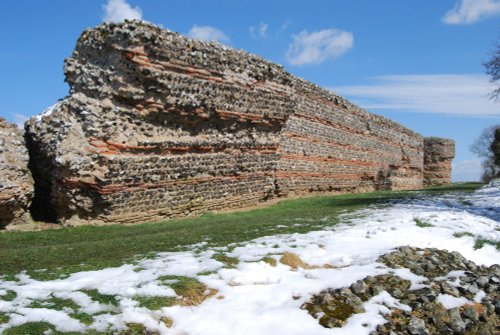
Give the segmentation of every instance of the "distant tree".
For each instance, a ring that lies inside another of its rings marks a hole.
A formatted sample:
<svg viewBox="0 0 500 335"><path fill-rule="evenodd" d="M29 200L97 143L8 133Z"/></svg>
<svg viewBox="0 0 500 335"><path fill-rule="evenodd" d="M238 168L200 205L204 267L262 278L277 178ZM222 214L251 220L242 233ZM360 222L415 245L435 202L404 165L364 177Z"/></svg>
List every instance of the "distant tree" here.
<svg viewBox="0 0 500 335"><path fill-rule="evenodd" d="M485 128L479 136L473 143L470 148L470 151L483 160L482 165L483 169L482 178L483 181L488 181L496 177L500 177L500 149L500 124L498 124Z"/></svg>
<svg viewBox="0 0 500 335"><path fill-rule="evenodd" d="M490 80L492 83L497 85L497 87L490 95L492 99L496 101L500 101L500 41L498 41L495 46L491 53L491 58L487 61L483 63L486 70L486 73L490 76Z"/></svg>
<svg viewBox="0 0 500 335"><path fill-rule="evenodd" d="M496 167L497 169L497 173L494 177L500 177L500 127L495 128L494 138L490 147L492 153L493 159L493 163Z"/></svg>

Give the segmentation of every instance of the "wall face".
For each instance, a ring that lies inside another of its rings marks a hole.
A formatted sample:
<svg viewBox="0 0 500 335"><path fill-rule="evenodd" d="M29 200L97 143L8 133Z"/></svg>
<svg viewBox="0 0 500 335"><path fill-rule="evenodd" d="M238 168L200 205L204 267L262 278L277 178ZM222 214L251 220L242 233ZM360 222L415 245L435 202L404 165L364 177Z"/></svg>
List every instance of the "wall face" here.
<svg viewBox="0 0 500 335"><path fill-rule="evenodd" d="M424 141L424 186L437 186L451 183L451 164L455 154L455 144L453 140L434 137L427 137Z"/></svg>
<svg viewBox="0 0 500 335"><path fill-rule="evenodd" d="M277 153L283 125L296 104L287 74L279 67L246 53L203 42L191 40L146 24L132 23L117 25L105 25L83 33L72 56L66 60L65 71L72 95L56 105L42 117L28 121L27 129L33 161L39 171L40 188L35 199L36 208L52 208L55 219L70 224L93 222L146 222L216 210L251 206L274 195L274 174L279 157Z"/></svg>
<svg viewBox="0 0 500 335"><path fill-rule="evenodd" d="M55 219L68 224L119 222L144 222L217 210L250 206L274 197L321 191L363 191L377 189L408 189L422 187L423 141L421 136L387 119L367 113L334 94L287 73L281 67L250 54L211 43L192 40L147 24L134 21L120 24L105 24L83 33L72 56L65 61L65 72L72 94L26 125L28 144L38 186L33 207L45 212Z"/></svg>
<svg viewBox="0 0 500 335"><path fill-rule="evenodd" d="M13 225L27 223L29 219L28 209L33 195L33 181L28 166L28 156L22 132L16 125L7 123L4 119L0 118L0 230L9 224Z"/></svg>
<svg viewBox="0 0 500 335"><path fill-rule="evenodd" d="M278 187L283 194L294 193L304 193L318 191L366 191L384 189L420 189L422 184L423 140L421 136L385 118L368 113L340 98L312 84L303 81L295 87L299 102L297 110L290 116L283 130L281 148L282 156L278 166Z"/></svg>

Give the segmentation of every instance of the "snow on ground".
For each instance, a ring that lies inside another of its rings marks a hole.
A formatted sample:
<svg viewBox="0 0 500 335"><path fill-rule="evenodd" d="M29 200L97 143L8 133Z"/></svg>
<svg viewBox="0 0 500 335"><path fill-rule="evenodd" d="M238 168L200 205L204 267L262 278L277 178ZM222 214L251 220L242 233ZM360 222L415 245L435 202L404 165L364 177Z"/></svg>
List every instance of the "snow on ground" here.
<svg viewBox="0 0 500 335"><path fill-rule="evenodd" d="M353 315L342 329L325 329L300 306L314 294L324 289L345 287L369 275L385 274L393 270L375 261L378 257L399 246L431 247L456 251L478 264L491 265L500 262L500 251L488 244L477 250L473 248L477 238L500 241L500 182L495 182L472 194L449 194L437 197L421 196L416 199L395 202L388 206L374 206L342 216L341 223L330 228L303 234L286 234L259 238L242 245L225 248L211 248L202 243L194 246L187 251L158 253L155 258L104 270L75 273L67 278L50 281L37 281L24 274L18 275L18 282L0 281L0 295L10 290L18 294L13 301L0 301L0 311L10 316L8 323L0 325L0 334L7 328L28 322L45 321L53 324L58 331L84 331L88 329L104 330L109 328L122 329L129 323L139 323L162 334L274 334L367 334L385 321L381 314L390 313L388 307L408 308L384 291L365 303L365 313ZM136 296L176 296L175 291L158 278L166 275L186 276L196 278L218 293L197 306L173 306L154 311L140 306ZM94 315L92 324L88 326L69 316L73 311L69 309L58 311L45 308L30 308L30 303L51 298L71 299L80 307L79 311ZM293 252L311 267L294 269L278 262L275 267L261 260L265 257L279 259L284 252ZM102 294L115 295L119 303L115 306L94 301L82 291L96 289ZM236 268L228 268L212 258L217 252L240 259ZM412 281L414 288L421 287L425 277L418 276L405 269L398 269L395 274ZM459 306L466 303L442 294L439 299L446 307ZM170 328L158 320L165 317L174 321Z"/></svg>

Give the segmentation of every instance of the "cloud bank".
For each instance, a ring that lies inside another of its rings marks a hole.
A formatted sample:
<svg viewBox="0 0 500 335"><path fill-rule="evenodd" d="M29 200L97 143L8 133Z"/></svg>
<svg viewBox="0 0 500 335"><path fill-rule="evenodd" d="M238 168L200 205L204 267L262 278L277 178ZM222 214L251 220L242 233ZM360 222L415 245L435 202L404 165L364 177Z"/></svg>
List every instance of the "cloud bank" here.
<svg viewBox="0 0 500 335"><path fill-rule="evenodd" d="M220 30L214 27L208 26L200 26L194 25L190 30L188 34L189 37L206 41L214 41L222 43L226 43L226 44L230 42L230 38Z"/></svg>
<svg viewBox="0 0 500 335"><path fill-rule="evenodd" d="M500 14L500 1L496 0L462 0L456 4L454 8L449 11L444 15L443 20L446 24L460 25L461 24L471 24L476 22L484 18Z"/></svg>
<svg viewBox="0 0 500 335"><path fill-rule="evenodd" d="M500 117L500 108L487 97L494 87L485 75L473 74L460 75L456 74L438 74L436 75L397 75L374 77L374 83L370 85L348 86L341 86L332 88L335 92L347 96L363 107L370 110L379 109L409 111L414 112L447 114L451 115Z"/></svg>
<svg viewBox="0 0 500 335"><path fill-rule="evenodd" d="M296 65L319 64L328 59L333 59L340 56L352 48L354 41L353 34L346 31L334 29L327 29L310 33L305 30L296 35L293 35L293 40L286 55L287 61L292 65Z"/></svg>

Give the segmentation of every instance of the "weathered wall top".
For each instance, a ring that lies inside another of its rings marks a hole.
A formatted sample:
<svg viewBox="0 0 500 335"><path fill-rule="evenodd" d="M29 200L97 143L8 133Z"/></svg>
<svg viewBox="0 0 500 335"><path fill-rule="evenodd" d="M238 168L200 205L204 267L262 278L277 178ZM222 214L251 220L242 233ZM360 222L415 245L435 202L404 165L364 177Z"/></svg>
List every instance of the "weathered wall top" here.
<svg viewBox="0 0 500 335"><path fill-rule="evenodd" d="M419 134L384 117L367 112L328 90L290 74L281 66L245 51L230 48L218 43L195 40L141 21L130 21L118 24L105 23L95 28L84 31L78 41L74 52L65 62L65 75L73 93L82 93L96 99L114 98L126 104L134 104L143 116L162 107L166 113L171 106L181 106L195 110L201 106L206 110L229 111L236 113L259 115L265 120L274 121L283 121L297 109L299 97L294 95L297 91L305 95L313 93L326 102L349 109L354 121L359 118L384 122L396 129L412 136ZM164 73L179 74L204 80L204 87L199 90L187 90L182 85L182 77L173 77ZM231 90L226 91L216 86L222 83L233 86ZM275 96L268 100L269 95L276 92L284 97L277 102ZM252 88L249 93L240 88ZM244 100L246 93L251 101Z"/></svg>

